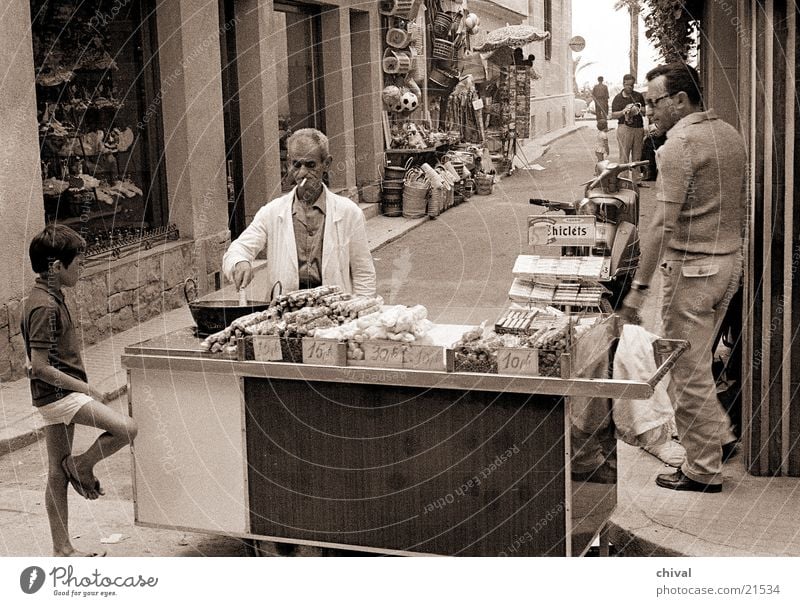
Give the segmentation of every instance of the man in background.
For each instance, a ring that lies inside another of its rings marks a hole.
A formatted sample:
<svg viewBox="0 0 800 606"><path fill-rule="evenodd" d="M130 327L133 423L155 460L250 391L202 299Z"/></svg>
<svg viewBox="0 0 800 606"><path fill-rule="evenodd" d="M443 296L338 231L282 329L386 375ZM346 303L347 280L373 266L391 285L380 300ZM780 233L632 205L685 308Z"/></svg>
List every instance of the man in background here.
<svg viewBox="0 0 800 606"><path fill-rule="evenodd" d="M604 83L604 76L599 76L597 80L599 82L592 88L592 96L595 103L595 108L596 120L599 122L608 118L608 112L609 92L607 87Z"/></svg>
<svg viewBox="0 0 800 606"><path fill-rule="evenodd" d="M619 163L633 162L641 160L643 142L644 138L644 124L643 117L645 102L643 95L633 90L636 78L630 74L626 74L623 78L623 90L613 98L611 109L610 118L618 120L617 136L620 154ZM631 178L635 184L639 182L639 170L634 168L631 172Z"/></svg>

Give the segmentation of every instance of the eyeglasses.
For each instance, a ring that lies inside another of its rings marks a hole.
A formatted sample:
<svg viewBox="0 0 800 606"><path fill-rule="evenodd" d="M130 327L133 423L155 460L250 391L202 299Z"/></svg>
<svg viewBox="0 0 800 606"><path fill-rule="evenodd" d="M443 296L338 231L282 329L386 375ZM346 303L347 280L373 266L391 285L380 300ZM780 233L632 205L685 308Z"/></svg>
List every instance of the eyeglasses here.
<svg viewBox="0 0 800 606"><path fill-rule="evenodd" d="M310 170L314 170L318 167L318 162L314 160L294 160L290 162L295 170L299 170L303 166Z"/></svg>
<svg viewBox="0 0 800 606"><path fill-rule="evenodd" d="M670 94L666 94L659 97L655 99L646 99L646 103L647 107L654 109L661 100L674 96L674 95L678 93L674 93Z"/></svg>

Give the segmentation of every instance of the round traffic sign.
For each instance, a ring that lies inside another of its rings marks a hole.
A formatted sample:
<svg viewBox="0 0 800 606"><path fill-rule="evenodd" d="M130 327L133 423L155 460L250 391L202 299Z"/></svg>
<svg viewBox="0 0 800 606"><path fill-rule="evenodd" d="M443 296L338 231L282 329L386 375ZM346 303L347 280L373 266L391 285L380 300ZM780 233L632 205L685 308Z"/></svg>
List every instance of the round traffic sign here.
<svg viewBox="0 0 800 606"><path fill-rule="evenodd" d="M568 44L570 49L575 52L581 52L585 47L585 39L580 36L575 36L570 39Z"/></svg>

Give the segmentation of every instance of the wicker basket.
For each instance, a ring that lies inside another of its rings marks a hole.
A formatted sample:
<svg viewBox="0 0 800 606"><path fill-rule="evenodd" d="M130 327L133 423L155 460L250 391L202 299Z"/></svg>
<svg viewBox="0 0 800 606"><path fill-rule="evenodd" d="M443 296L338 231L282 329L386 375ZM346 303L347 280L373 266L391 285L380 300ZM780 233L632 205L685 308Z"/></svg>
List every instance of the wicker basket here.
<svg viewBox="0 0 800 606"><path fill-rule="evenodd" d="M453 24L453 13L445 11L440 11L436 16L433 23L434 35L442 37L447 36Z"/></svg>
<svg viewBox="0 0 800 606"><path fill-rule="evenodd" d="M454 43L448 40L440 38L435 38L433 43L432 54L432 58L444 61L452 61L454 54Z"/></svg>
<svg viewBox="0 0 800 606"><path fill-rule="evenodd" d="M425 183L410 182L412 183L406 183L403 191L402 204L402 216L406 218L420 218L425 216L427 212L427 197L429 186Z"/></svg>
<svg viewBox="0 0 800 606"><path fill-rule="evenodd" d="M475 187L475 193L478 195L491 195L493 188L493 182L494 180L492 176L479 175L474 177Z"/></svg>
<svg viewBox="0 0 800 606"><path fill-rule="evenodd" d="M443 188L431 188L428 198L427 207L427 213L429 217L434 218L441 214L443 212L446 199L447 190Z"/></svg>

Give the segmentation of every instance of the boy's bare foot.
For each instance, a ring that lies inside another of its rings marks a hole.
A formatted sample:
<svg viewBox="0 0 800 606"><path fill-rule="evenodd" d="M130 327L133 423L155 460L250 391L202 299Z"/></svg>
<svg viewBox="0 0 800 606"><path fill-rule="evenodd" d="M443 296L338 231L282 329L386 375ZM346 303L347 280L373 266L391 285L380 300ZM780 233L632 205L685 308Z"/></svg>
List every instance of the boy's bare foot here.
<svg viewBox="0 0 800 606"><path fill-rule="evenodd" d="M91 473L87 474L91 477L91 481L85 481L86 474L80 473L73 456L67 455L62 461L61 466L67 479L78 494L89 500L95 500L104 494L99 482Z"/></svg>

